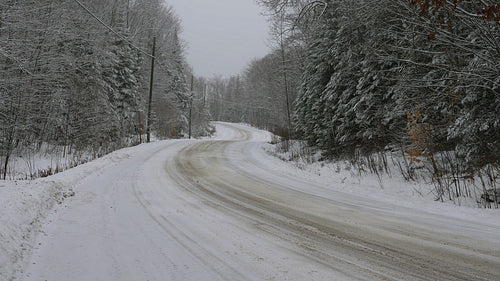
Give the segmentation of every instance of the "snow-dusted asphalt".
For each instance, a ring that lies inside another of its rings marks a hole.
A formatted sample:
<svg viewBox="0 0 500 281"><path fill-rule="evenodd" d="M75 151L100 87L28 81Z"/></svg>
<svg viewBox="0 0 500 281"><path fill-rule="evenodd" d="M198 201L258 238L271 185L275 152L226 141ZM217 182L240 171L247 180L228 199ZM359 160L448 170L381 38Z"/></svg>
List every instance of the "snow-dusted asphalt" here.
<svg viewBox="0 0 500 281"><path fill-rule="evenodd" d="M220 140L167 141L144 146L141 151L87 179L75 188L76 196L65 202L68 208L60 208L40 235L32 258L24 272L25 280L152 280L500 280L500 228L479 221L475 222L403 207L394 206L326 189L316 183L302 179L278 166L285 164L266 154L261 147L267 136L247 126L219 123Z"/></svg>

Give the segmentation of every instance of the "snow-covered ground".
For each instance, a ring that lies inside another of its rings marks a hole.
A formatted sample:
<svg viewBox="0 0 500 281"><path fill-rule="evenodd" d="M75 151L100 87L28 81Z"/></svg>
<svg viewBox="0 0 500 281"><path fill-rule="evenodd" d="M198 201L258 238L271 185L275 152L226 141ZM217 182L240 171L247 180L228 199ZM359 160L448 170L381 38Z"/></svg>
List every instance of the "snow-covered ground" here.
<svg viewBox="0 0 500 281"><path fill-rule="evenodd" d="M483 202L480 202L482 192L481 188L472 189L473 196L469 198L455 198L456 202L448 200L435 202L434 186L422 180L418 182L408 182L402 177L397 168L389 164L392 176L382 173L380 177L369 172L361 173L348 162L319 161L320 155L311 155L312 160L305 157L288 160L292 157L289 152L277 152L276 145L266 144L263 149L269 154L278 157L274 159L268 158L267 162L273 162L276 169L281 169L282 174L290 174L297 175L302 178L323 186L329 190L334 190L395 205L424 210L438 214L446 214L451 217L479 220L495 224L500 223L500 209L481 209ZM284 160L288 165L277 165ZM298 152L301 148L295 148Z"/></svg>
<svg viewBox="0 0 500 281"><path fill-rule="evenodd" d="M382 189L376 177L352 177L349 171L311 165L301 168L268 155L270 134L244 125L217 123L217 136L211 139L162 141L121 150L51 177L30 181L0 181L0 280L329 280L376 280L469 279L473 277L495 280L500 276L500 214L498 210L461 207L434 202L412 193L425 193L426 186L412 186L396 178L384 181Z"/></svg>
<svg viewBox="0 0 500 281"><path fill-rule="evenodd" d="M62 146L54 147L43 144L35 153L33 148L15 152L10 158L7 169L7 179L12 180L23 180L44 177L69 169L83 163L88 162L96 158L92 153L88 152L67 153Z"/></svg>
<svg viewBox="0 0 500 281"><path fill-rule="evenodd" d="M35 241L38 235L43 234L41 230L42 225L47 222L46 218L51 213L67 207L64 202L66 198L74 196L73 188L77 186L86 178L98 175L103 169L111 167L143 149L145 145L121 150L104 157L58 174L45 178L41 178L34 180L14 180L0 181L0 280L9 280L22 271L26 261L35 245ZM40 158L38 165L42 166L52 162L50 158Z"/></svg>

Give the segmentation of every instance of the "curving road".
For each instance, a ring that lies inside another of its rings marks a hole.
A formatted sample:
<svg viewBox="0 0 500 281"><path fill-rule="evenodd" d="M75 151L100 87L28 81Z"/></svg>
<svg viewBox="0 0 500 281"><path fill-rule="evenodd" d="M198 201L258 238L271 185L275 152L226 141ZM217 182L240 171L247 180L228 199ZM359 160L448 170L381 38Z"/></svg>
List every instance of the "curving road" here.
<svg viewBox="0 0 500 281"><path fill-rule="evenodd" d="M454 219L418 210L394 206L330 190L277 168L281 163L267 155L261 148L264 140L254 129L241 125L218 123L219 128L227 133L226 140L167 141L145 146L138 152L82 182L76 190L77 195L68 201L68 206L53 215L25 272L25 280L320 280L500 280L500 229L483 223Z"/></svg>

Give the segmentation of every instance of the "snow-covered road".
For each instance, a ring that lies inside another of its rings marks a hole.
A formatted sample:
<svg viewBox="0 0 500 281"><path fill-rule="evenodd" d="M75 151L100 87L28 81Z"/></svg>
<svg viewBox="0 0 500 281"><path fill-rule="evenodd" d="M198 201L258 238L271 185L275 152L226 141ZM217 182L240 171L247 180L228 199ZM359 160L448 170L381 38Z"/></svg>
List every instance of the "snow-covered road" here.
<svg viewBox="0 0 500 281"><path fill-rule="evenodd" d="M270 137L263 132L241 125L218 123L219 140L179 140L143 145L140 151L86 179L75 188L76 195L65 202L66 208L62 207L52 216L39 237L32 258L24 272L25 280L107 280L385 280L500 280L500 227L479 221L472 221L384 203L331 190L313 181L305 180L282 167L283 163L265 153L261 146Z"/></svg>

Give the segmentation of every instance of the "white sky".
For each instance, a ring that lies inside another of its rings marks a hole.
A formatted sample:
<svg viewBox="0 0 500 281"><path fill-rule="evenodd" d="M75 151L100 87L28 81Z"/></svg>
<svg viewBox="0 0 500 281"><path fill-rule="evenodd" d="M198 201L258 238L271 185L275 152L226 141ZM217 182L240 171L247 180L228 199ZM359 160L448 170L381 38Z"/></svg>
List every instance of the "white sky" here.
<svg viewBox="0 0 500 281"><path fill-rule="evenodd" d="M183 31L179 36L188 43L187 58L197 76L211 77L216 74L225 77L238 74L244 70L247 65L252 59L263 57L269 52L268 42L268 24L265 17L261 15L262 9L252 0L166 0L166 3L173 7L182 22Z"/></svg>

